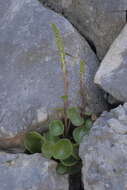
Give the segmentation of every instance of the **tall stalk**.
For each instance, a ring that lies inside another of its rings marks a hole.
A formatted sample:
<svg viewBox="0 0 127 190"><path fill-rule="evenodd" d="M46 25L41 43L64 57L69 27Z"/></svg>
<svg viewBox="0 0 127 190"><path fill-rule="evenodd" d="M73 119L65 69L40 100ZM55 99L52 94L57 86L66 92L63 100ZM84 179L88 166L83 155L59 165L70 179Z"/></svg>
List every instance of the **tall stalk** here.
<svg viewBox="0 0 127 190"><path fill-rule="evenodd" d="M85 110L86 105L85 94L86 96L85 89L87 87L84 87L84 79L85 67L85 63L82 59L80 62L80 93L82 105L81 106L81 114L82 112L82 115Z"/></svg>
<svg viewBox="0 0 127 190"><path fill-rule="evenodd" d="M67 115L67 111L69 103L68 102L68 75L67 66L66 59L66 55L64 47L63 39L61 33L59 29L56 25L57 24L52 24L52 28L55 36L57 48L58 48L59 55L60 57L61 65L63 73L64 89L64 96L62 96L64 103L64 113L65 129L65 134L67 135L68 130Z"/></svg>

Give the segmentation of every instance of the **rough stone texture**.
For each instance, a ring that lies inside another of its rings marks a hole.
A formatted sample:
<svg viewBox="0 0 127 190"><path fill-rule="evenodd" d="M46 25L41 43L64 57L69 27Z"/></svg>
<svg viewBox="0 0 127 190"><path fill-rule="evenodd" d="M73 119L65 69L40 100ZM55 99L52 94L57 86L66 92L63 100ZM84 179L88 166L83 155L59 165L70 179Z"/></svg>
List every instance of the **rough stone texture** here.
<svg viewBox="0 0 127 190"><path fill-rule="evenodd" d="M50 161L44 158L39 154L30 155L20 154L9 154L2 152L0 152L0 190L51 190L68 190L69 188L68 181L68 177L66 176L61 176L57 174L56 173L56 164L54 161Z"/></svg>
<svg viewBox="0 0 127 190"><path fill-rule="evenodd" d="M120 34L116 39L109 50L107 54L102 62L100 67L97 72L95 78L95 83L101 86L104 90L110 94L115 98L120 101L125 102L127 101L127 87L126 89L127 81L127 25L126 25Z"/></svg>
<svg viewBox="0 0 127 190"><path fill-rule="evenodd" d="M80 155L83 162L83 167L82 172L83 176L82 178L84 185L85 190L126 190L127 188L127 103L123 105L125 106L120 106L112 110L108 113L109 112L104 112L99 119L95 122L91 131L89 137L83 139L83 142L81 143L80 150Z"/></svg>
<svg viewBox="0 0 127 190"><path fill-rule="evenodd" d="M125 0L39 0L41 1L46 5L51 8L65 15L73 25L77 27L78 29L87 39L88 40L93 43L97 50L97 53L100 59L102 59L109 47L120 31L126 22L126 17L127 1Z"/></svg>
<svg viewBox="0 0 127 190"><path fill-rule="evenodd" d="M98 66L98 62L96 57L85 40L84 40L67 20L63 17L48 9L43 7L37 0L7 0L0 2L0 15L1 13L0 22L0 137L4 137L11 136L11 137L32 125L46 121L49 116L54 113L54 109L63 106L63 103L60 96L64 95L63 88L63 75L54 37L51 27L51 23L55 23L60 29L64 38L66 52L76 57L76 58L68 56L67 58L69 77L69 97L70 105L80 105L79 88L79 63L81 59L86 61L86 76L85 81L87 89L87 97L88 107L95 112L101 112L104 108L103 100L101 94L101 92L93 83L94 76Z"/></svg>

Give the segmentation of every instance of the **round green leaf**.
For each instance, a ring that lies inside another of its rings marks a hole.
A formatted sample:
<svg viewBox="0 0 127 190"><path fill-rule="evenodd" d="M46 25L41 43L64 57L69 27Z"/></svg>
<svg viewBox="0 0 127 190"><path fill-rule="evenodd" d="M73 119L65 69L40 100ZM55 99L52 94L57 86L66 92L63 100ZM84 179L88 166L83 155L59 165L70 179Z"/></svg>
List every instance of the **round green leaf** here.
<svg viewBox="0 0 127 190"><path fill-rule="evenodd" d="M41 150L44 157L49 158L51 158L53 155L54 144L51 142L50 141L46 141L42 146Z"/></svg>
<svg viewBox="0 0 127 190"><path fill-rule="evenodd" d="M53 136L49 131L45 133L44 132L44 136L46 140L51 142L55 144L55 143L59 141L60 138L57 136Z"/></svg>
<svg viewBox="0 0 127 190"><path fill-rule="evenodd" d="M80 160L79 153L79 145L77 144L73 144L73 151L72 155L75 159Z"/></svg>
<svg viewBox="0 0 127 190"><path fill-rule="evenodd" d="M64 166L69 166L67 167L75 165L78 161L72 156L70 156L70 157L64 160L61 160L61 161Z"/></svg>
<svg viewBox="0 0 127 190"><path fill-rule="evenodd" d="M72 166L69 167L65 166L61 163L58 164L56 170L58 174L63 175L68 173L68 174L72 175L80 172L81 170L82 165L81 162L78 162L76 165Z"/></svg>
<svg viewBox="0 0 127 190"><path fill-rule="evenodd" d="M73 132L73 137L75 141L79 144L81 143L82 139L86 134L86 130L85 132L84 127L77 127L79 128L75 128Z"/></svg>
<svg viewBox="0 0 127 190"><path fill-rule="evenodd" d="M71 153L72 155L73 150L73 146L70 140L66 139L62 139L58 141L54 146L54 150L53 157L56 159L63 160L69 157L70 157Z"/></svg>
<svg viewBox="0 0 127 190"><path fill-rule="evenodd" d="M63 164L59 163L57 166L56 170L58 174L63 175L67 173L68 173L68 167L64 166Z"/></svg>
<svg viewBox="0 0 127 190"><path fill-rule="evenodd" d="M31 153L40 153L41 151L41 149L42 143L44 139L39 133L32 131L34 132L31 132L27 133L25 137L24 144L25 148Z"/></svg>
<svg viewBox="0 0 127 190"><path fill-rule="evenodd" d="M91 116L92 114L92 112L85 112L86 117L87 116Z"/></svg>
<svg viewBox="0 0 127 190"><path fill-rule="evenodd" d="M76 108L69 108L67 111L67 115L68 117L71 121L74 126L80 126L84 123L84 119L80 116L79 110Z"/></svg>
<svg viewBox="0 0 127 190"><path fill-rule="evenodd" d="M91 128L93 123L92 122L90 119L87 119L85 122L85 127L86 131L89 131Z"/></svg>
<svg viewBox="0 0 127 190"><path fill-rule="evenodd" d="M58 136L62 134L63 134L64 130L64 126L62 122L63 121L57 120L53 120L49 125L50 134L52 134L52 136Z"/></svg>

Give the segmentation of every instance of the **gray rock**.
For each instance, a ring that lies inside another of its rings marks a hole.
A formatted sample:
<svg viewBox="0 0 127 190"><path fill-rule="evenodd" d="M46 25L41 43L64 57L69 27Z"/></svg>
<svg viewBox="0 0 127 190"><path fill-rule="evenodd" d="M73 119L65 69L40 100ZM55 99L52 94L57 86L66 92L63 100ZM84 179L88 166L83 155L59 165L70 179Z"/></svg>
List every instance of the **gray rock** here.
<svg viewBox="0 0 127 190"><path fill-rule="evenodd" d="M92 0L43 0L39 0L49 7L56 10L58 12L60 12L66 16L73 25L77 27L80 32L85 36L90 43L92 42L96 48L97 52L99 58L102 59L112 43L114 39L115 39L126 22L126 17L127 1L125 0Z"/></svg>
<svg viewBox="0 0 127 190"><path fill-rule="evenodd" d="M8 190L12 189L15 190L51 190L68 190L69 189L68 180L68 176L61 176L56 173L56 163L53 161L48 161L50 160L44 158L39 154L30 155L20 154L9 154L2 152L0 152L0 190Z"/></svg>
<svg viewBox="0 0 127 190"><path fill-rule="evenodd" d="M83 139L83 141L80 146L80 156L83 162L83 167L82 172L83 176L82 178L84 185L85 190L126 190L127 188L127 103L123 105L125 106L120 106L114 109L109 112L104 112L100 117L94 124L92 129L88 137Z"/></svg>
<svg viewBox="0 0 127 190"><path fill-rule="evenodd" d="M48 9L43 7L37 0L8 0L0 2L0 12L1 16L0 21L0 137L12 137L24 130L28 130L30 126L36 126L36 124L43 122L42 127L47 126L44 122L51 116L55 116L55 109L64 106L60 96L64 95L63 75L54 37L51 26L51 23L55 23L61 30L65 45L66 52L78 58L67 56L69 85L69 97L70 105L80 105L81 103L79 93L79 63L81 59L86 61L86 74L85 81L87 89L87 100L89 109L95 112L100 112L104 109L105 105L104 105L101 91L94 85L93 81L98 65L98 60L87 43L78 33L70 23L63 17Z"/></svg>
<svg viewBox="0 0 127 190"><path fill-rule="evenodd" d="M102 62L100 67L97 72L95 78L95 83L101 86L104 90L110 94L115 98L120 101L125 102L127 101L127 87L126 89L127 79L126 75L127 71L127 25L126 25L120 34L116 39L109 50L107 54Z"/></svg>

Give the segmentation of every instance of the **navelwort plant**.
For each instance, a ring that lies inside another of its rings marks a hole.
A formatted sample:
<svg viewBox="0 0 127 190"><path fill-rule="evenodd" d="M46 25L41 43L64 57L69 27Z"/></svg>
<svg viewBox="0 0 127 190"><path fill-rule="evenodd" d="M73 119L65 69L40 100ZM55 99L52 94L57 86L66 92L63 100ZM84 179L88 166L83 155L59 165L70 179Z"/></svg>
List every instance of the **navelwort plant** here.
<svg viewBox="0 0 127 190"><path fill-rule="evenodd" d="M61 62L62 72L63 70L64 90L64 96L60 97L63 99L64 105L64 119L62 120L54 120L50 122L47 132L43 133L42 135L37 132L33 131L30 132L26 134L24 142L24 145L26 149L30 153L42 153L43 156L50 159L53 159L58 162L57 168L56 169L59 174L65 174L67 173L72 174L77 172L80 171L81 163L81 161L78 154L79 146L81 142L83 137L88 134L90 130L92 125L91 114L87 113L88 114L83 115L79 109L75 107L69 107L68 98L68 75L66 59L66 54L64 49L64 45L62 37L60 31L55 24L52 24L52 28L55 36L57 46ZM83 95L83 79L84 69L85 65L83 61L81 61L80 64L80 94Z"/></svg>

